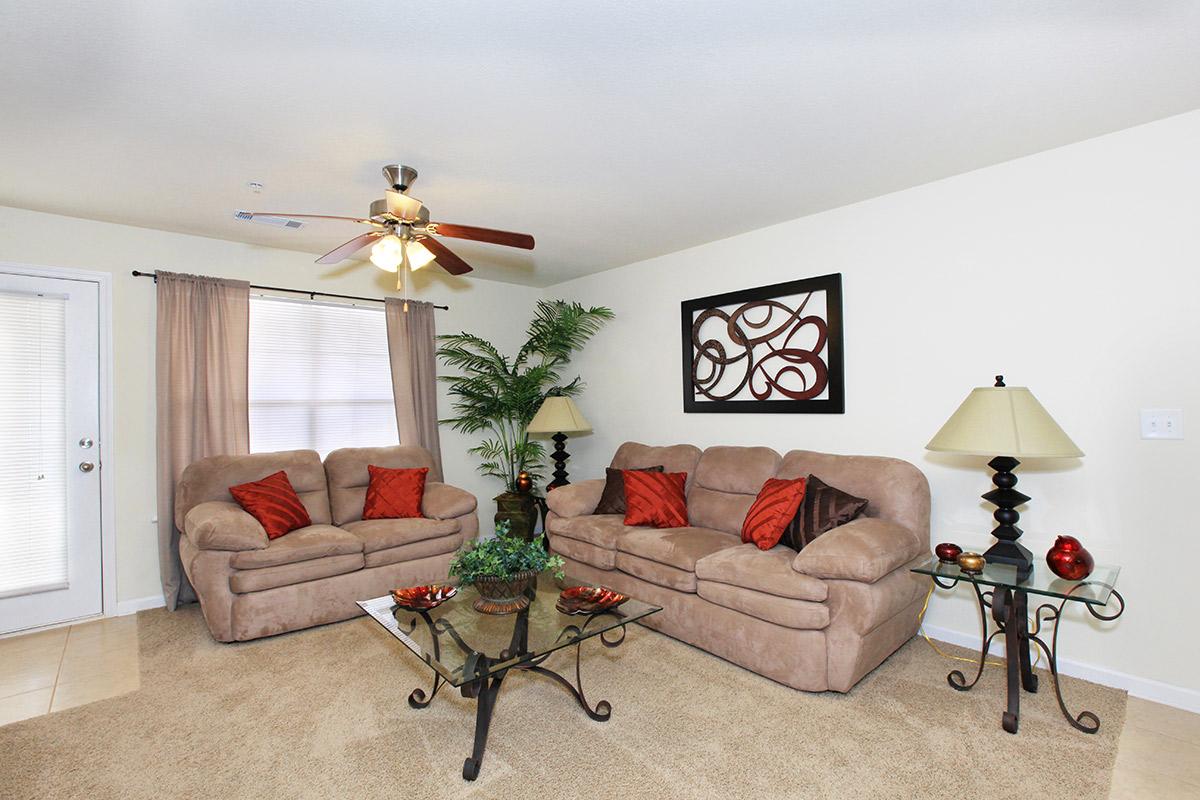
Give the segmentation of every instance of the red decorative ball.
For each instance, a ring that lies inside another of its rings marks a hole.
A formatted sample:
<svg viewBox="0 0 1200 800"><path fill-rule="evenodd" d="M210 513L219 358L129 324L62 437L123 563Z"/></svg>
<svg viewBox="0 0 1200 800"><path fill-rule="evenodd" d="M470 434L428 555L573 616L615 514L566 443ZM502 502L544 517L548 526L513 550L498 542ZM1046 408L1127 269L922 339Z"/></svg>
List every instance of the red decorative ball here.
<svg viewBox="0 0 1200 800"><path fill-rule="evenodd" d="M530 492L533 486L533 482L531 477L527 472L523 471L518 474L516 481L516 488L519 494L526 494Z"/></svg>
<svg viewBox="0 0 1200 800"><path fill-rule="evenodd" d="M1092 573L1095 565L1093 557L1076 538L1064 535L1058 537L1053 547L1047 552L1046 559L1048 566L1055 575L1065 579L1075 581L1084 579Z"/></svg>
<svg viewBox="0 0 1200 800"><path fill-rule="evenodd" d="M962 552L962 548L953 543L945 542L937 544L934 551L939 560L944 563L956 563L958 557Z"/></svg>

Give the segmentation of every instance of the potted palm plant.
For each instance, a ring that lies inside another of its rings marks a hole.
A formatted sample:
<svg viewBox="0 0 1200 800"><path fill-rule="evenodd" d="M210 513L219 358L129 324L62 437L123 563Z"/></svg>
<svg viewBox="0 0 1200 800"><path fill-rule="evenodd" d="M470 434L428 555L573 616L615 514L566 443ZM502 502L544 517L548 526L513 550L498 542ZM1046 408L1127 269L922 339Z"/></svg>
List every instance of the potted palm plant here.
<svg viewBox="0 0 1200 800"><path fill-rule="evenodd" d="M514 534L528 539L532 534L534 519L525 507L528 498L518 494L518 476L525 471L535 483L543 479L544 443L530 438L526 430L545 397L553 393L576 397L583 387L578 376L564 384L561 372L574 353L579 351L614 314L608 307L589 307L560 300L539 300L534 316L526 331L527 340L514 357L505 356L491 342L467 332L439 336L438 356L444 365L456 369L458 373L439 377L448 384L455 414L442 422L467 435L485 434L483 441L468 450L480 458L479 472L503 481L504 491L496 500L501 510L498 521L506 519L512 524Z"/></svg>

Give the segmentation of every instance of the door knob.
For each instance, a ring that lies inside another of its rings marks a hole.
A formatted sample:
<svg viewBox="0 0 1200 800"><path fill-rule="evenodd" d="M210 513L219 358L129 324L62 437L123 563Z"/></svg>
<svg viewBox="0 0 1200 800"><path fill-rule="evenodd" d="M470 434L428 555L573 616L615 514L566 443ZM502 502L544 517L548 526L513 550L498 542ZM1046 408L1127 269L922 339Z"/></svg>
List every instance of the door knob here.
<svg viewBox="0 0 1200 800"><path fill-rule="evenodd" d="M79 447L83 449L89 449L93 446L94 442L91 438L85 436L79 440Z"/></svg>
<svg viewBox="0 0 1200 800"><path fill-rule="evenodd" d="M93 462L89 462L85 461L80 463L79 466L80 471L85 473L89 473L93 470L95 466Z"/></svg>

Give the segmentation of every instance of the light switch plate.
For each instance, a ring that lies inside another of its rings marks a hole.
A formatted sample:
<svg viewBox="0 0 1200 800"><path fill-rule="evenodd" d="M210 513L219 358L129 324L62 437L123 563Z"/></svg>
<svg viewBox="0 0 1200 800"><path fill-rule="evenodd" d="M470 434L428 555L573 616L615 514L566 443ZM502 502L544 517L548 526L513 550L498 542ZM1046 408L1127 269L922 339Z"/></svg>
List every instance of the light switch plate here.
<svg viewBox="0 0 1200 800"><path fill-rule="evenodd" d="M1140 413L1141 423L1141 439L1169 439L1178 440L1183 439L1183 409L1142 409Z"/></svg>

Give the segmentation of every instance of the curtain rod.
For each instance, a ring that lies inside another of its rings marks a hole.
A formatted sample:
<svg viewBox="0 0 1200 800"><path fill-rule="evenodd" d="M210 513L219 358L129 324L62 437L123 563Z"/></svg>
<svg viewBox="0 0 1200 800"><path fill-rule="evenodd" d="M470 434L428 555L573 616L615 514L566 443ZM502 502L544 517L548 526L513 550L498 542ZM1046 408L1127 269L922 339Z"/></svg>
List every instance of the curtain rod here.
<svg viewBox="0 0 1200 800"><path fill-rule="evenodd" d="M306 290L251 284L249 288L306 295L313 299L318 296L372 302L384 302L384 298L375 298ZM136 277L149 277L157 280L156 274L151 272L144 272L134 269L131 274ZM449 306L433 304L433 308L441 310L449 310Z"/></svg>

